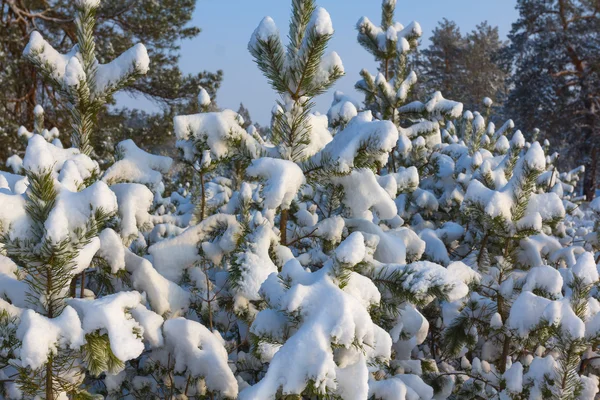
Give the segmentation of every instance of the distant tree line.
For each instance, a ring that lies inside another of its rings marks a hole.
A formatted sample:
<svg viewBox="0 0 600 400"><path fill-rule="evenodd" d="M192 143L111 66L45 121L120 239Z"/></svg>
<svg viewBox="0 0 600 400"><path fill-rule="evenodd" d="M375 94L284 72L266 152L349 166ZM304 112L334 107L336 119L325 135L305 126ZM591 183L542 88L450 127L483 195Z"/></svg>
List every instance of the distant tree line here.
<svg viewBox="0 0 600 400"><path fill-rule="evenodd" d="M412 61L421 78L420 94L429 93L436 88L449 98L461 98L467 109L479 109L484 97L492 98L498 116L510 115L519 129L530 139L539 130L540 138L549 140L564 156L560 167L568 168L583 164L587 168L582 190L588 199L592 199L597 186L598 154L600 143L599 109L600 103L600 0L517 0L519 17L513 25L506 43L499 37L498 28L484 22L467 34L463 34L455 22L443 19L433 31L429 47L414 56Z"/></svg>
<svg viewBox="0 0 600 400"><path fill-rule="evenodd" d="M198 111L197 96L201 87L205 88L214 100L222 78L222 72L201 72L194 74L185 74L179 69L180 41L196 37L201 29L189 25L196 5L196 0L104 0L96 13L97 23L95 31L97 36L96 51L105 57L99 63L107 63L137 42L143 42L147 46L151 62L150 73L126 89L128 94L148 98L159 106L159 112L151 113L131 109L115 108L115 99L98 114L98 132L94 146L98 160L109 159L115 144L126 137L135 137L144 148L155 150L171 146L164 146L165 138L174 138L163 134L172 131L172 118L176 113ZM21 55L32 31L39 31L58 51L69 52L77 42L74 16L76 2L65 0L11 0L0 2L0 139L3 145L0 149L0 159L5 160L7 155L25 150L25 143L20 143L16 133L19 126L32 126L35 106L40 103L46 111L44 120L48 128L57 127L61 132L61 139L65 146L69 145L70 129L66 116L56 104L62 101L56 92Z"/></svg>
<svg viewBox="0 0 600 400"><path fill-rule="evenodd" d="M564 156L560 167L569 168L583 163L587 170L584 185L585 194L591 199L597 186L599 133L600 81L600 0L517 0L519 17L513 25L507 41L501 39L497 27L483 22L470 32L462 33L455 22L443 19L433 31L429 47L411 56L412 67L418 72L421 81L414 97L432 94L434 88L449 98L462 98L466 109L479 109L484 96L494 100L494 113L499 120L509 114L528 139L539 129L541 139L548 139ZM222 72L201 72L194 75L183 74L179 68L180 41L198 36L200 29L189 26L196 4L195 0L168 0L157 2L150 0L105 0L98 11L98 54L106 54L106 63L136 42L144 42L148 47L152 64L151 73L126 90L131 94L148 98L159 105L160 112L150 113L124 108L107 107L99 114L97 142L94 147L99 159L109 159L114 145L124 137L136 137L142 147L155 152L173 146L164 146L167 135L157 134L171 131L172 117L177 114L198 111L197 96L201 86L207 90L216 108L216 94L222 79ZM34 105L47 106L46 124L64 132L60 139L68 139L70 129L55 103L61 101L52 89L20 55L31 31L37 30L62 52L76 45L72 2L61 0L2 1L0 8L0 135L3 145L0 149L0 159L5 160L7 155L25 148L14 133L20 125L32 126ZM240 110L248 126L253 120L242 104Z"/></svg>

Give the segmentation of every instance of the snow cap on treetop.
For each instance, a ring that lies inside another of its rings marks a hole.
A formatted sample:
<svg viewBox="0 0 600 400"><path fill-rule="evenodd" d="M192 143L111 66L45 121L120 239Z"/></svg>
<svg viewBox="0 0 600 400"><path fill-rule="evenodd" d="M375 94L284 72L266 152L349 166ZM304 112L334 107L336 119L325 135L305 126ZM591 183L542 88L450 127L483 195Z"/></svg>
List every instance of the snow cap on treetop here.
<svg viewBox="0 0 600 400"><path fill-rule="evenodd" d="M317 7L313 13L311 19L309 23L309 29L314 28L316 33L321 36L330 35L334 33L332 22L329 13L325 9L321 7Z"/></svg>

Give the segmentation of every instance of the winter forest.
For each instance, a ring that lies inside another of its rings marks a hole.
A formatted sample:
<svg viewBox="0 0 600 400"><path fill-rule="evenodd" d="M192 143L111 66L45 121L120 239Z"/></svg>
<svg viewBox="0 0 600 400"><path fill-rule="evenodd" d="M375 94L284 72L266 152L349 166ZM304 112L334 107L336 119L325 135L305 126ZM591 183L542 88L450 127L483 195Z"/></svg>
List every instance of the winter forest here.
<svg viewBox="0 0 600 400"><path fill-rule="evenodd" d="M217 92L225 75L220 71L185 74L178 68L180 42L200 34L189 24L196 0L131 1L103 0L0 0L0 398L45 400L192 399L292 400L600 399L600 197L596 198L600 133L600 0L517 0L518 16L505 42L491 22L465 33L448 18L439 22L428 43L419 22L412 22L409 1L383 0L356 17L356 36L365 60L375 60L379 67L355 75L359 99L336 90L336 81L350 73L331 44L335 23L316 0L289 0L289 21L262 19L247 37L240 37L276 98L269 124L259 125L242 104L237 112L218 106ZM119 107L114 97L120 92L138 93L162 105L158 112ZM318 110L314 100L333 95L330 109Z"/></svg>

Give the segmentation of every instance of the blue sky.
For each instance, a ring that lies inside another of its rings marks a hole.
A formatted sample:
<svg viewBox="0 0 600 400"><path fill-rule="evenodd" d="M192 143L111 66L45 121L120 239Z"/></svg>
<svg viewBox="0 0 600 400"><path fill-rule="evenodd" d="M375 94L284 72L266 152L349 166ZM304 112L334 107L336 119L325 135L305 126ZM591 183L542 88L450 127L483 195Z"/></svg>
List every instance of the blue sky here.
<svg viewBox="0 0 600 400"><path fill-rule="evenodd" d="M288 21L291 1L286 0L198 0L192 23L202 29L201 34L193 40L182 43L181 69L186 73L222 69L224 73L224 80L217 99L219 106L236 110L241 102L249 109L254 120L264 124L269 121L271 110L277 97L253 62L247 50L247 43L253 31L264 16L269 15L275 20L284 38L287 33ZM398 0L396 20L405 25L414 20L421 24L424 34L423 45L427 45L432 30L443 17L456 21L463 32L470 31L479 23L485 20L499 27L500 34L505 37L517 15L515 8L516 0ZM376 65L369 54L357 43L355 25L361 16L365 15L378 24L380 20L380 0L317 0L317 4L327 9L332 17L335 33L328 50L335 50L343 60L346 76L339 80L333 90L340 90L362 101L361 97L353 88L361 68L367 68L372 72L376 72ZM317 98L317 111L326 112L332 100L331 92ZM131 106L145 104L139 100L122 99L122 103Z"/></svg>

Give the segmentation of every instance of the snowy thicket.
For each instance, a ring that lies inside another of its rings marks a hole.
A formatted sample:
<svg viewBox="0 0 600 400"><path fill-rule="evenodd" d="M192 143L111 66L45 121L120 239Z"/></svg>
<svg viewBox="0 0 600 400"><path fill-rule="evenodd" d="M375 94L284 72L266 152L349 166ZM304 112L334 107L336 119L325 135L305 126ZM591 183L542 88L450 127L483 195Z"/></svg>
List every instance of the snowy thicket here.
<svg viewBox="0 0 600 400"><path fill-rule="evenodd" d="M268 136L262 136L232 110L177 116L173 122L182 161L195 177L168 194L162 178L174 160L145 152L128 139L116 147L116 161L103 171L95 159L89 136L94 134L94 114L110 95L148 70L148 56L139 44L107 65L99 65L94 57L93 18L100 1L79 1L76 22L80 45L67 55L60 54L34 32L25 53L57 87L73 116L73 148L63 149L56 130L44 130L43 110L37 110L34 131L18 130L29 141L24 159L6 160L14 173L0 172L0 362L3 396L8 399L34 398L223 399L329 398L402 400L460 398L538 399L593 399L598 391L600 309L596 255L600 248L600 201L581 207L575 189L581 169L566 173L556 170L557 154L549 154L549 144L516 130L511 120L497 128L489 115L492 101L484 98L481 111L469 111L437 92L422 100L411 95L418 79L407 65L407 55L415 50L422 31L416 22L405 27L393 20L395 0L383 0L381 26L364 17L357 24L359 42L381 63L377 74L364 70L356 87L366 95L363 105L337 91L328 114L313 112L313 99L330 88L345 71L338 54L325 52L334 31L328 12L308 0L293 0L289 39L285 47L275 21L266 16L251 36L248 49L278 95ZM199 103L204 112L211 103L207 92L201 91Z"/></svg>

